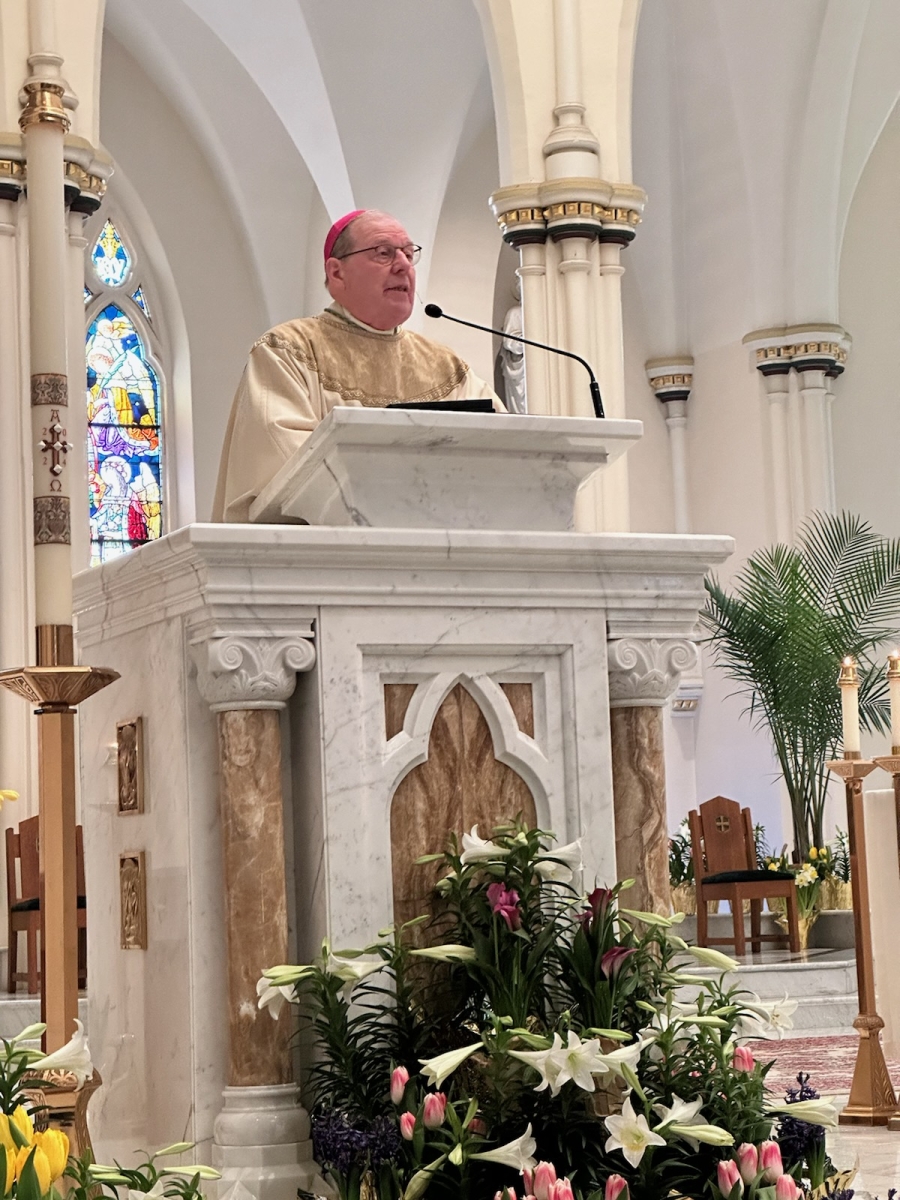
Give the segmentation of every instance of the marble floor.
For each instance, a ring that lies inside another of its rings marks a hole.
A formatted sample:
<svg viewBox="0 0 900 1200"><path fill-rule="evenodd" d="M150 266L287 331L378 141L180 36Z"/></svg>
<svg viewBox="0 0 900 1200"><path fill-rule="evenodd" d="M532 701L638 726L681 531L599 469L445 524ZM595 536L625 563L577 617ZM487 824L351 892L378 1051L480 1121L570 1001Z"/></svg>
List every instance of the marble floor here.
<svg viewBox="0 0 900 1200"><path fill-rule="evenodd" d="M900 1186L900 1131L894 1132L881 1128L840 1126L836 1129L828 1131L827 1142L828 1152L839 1170L848 1169L858 1162L858 1173L853 1185L857 1200L866 1200L877 1197L881 1200L887 1200L888 1189Z"/></svg>

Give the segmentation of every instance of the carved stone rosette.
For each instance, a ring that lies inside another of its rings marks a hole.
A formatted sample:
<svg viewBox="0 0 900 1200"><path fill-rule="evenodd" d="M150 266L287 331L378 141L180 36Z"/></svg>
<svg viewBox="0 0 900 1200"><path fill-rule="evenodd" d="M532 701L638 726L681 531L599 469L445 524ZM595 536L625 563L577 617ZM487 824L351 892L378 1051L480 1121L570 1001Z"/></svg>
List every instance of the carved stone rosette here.
<svg viewBox="0 0 900 1200"><path fill-rule="evenodd" d="M255 637L232 635L195 643L191 649L196 664L199 691L214 712L241 709L282 709L294 691L297 672L310 670L316 661L313 641L301 635L284 637Z"/></svg>
<svg viewBox="0 0 900 1200"><path fill-rule="evenodd" d="M676 689L680 676L697 665L698 655L696 644L685 639L647 639L623 638L608 643L608 664L610 707L662 707Z"/></svg>

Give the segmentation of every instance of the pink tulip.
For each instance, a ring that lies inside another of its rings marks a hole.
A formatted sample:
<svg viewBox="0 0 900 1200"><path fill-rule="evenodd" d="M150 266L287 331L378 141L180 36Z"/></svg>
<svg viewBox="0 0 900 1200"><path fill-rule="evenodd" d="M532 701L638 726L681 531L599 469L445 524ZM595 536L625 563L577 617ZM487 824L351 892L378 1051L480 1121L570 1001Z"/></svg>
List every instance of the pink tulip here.
<svg viewBox="0 0 900 1200"><path fill-rule="evenodd" d="M759 1166L764 1172L762 1182L767 1185L774 1184L784 1173L780 1148L777 1142L769 1140L761 1143L759 1149Z"/></svg>
<svg viewBox="0 0 900 1200"><path fill-rule="evenodd" d="M400 1128L401 1136L406 1140L410 1141L413 1139L416 1122L416 1117L414 1113L410 1112L404 1112L400 1117Z"/></svg>
<svg viewBox="0 0 900 1200"><path fill-rule="evenodd" d="M753 1144L743 1143L737 1149L736 1154L740 1173L744 1183L748 1184L752 1183L759 1169L759 1157L757 1149Z"/></svg>
<svg viewBox="0 0 900 1200"><path fill-rule="evenodd" d="M743 1195L744 1187L737 1164L734 1160L723 1160L717 1164L717 1179L718 1187L723 1196L728 1198L737 1185L739 1195Z"/></svg>
<svg viewBox="0 0 900 1200"><path fill-rule="evenodd" d="M574 1200L574 1196L570 1181L566 1177L552 1184L550 1191L550 1200Z"/></svg>
<svg viewBox="0 0 900 1200"><path fill-rule="evenodd" d="M511 931L521 929L521 912L519 908L519 894L513 889L506 889L502 883L496 882L486 888L487 895L492 911L502 917Z"/></svg>
<svg viewBox="0 0 900 1200"><path fill-rule="evenodd" d="M624 1178L617 1174L613 1174L606 1180L604 1195L604 1200L624 1200L630 1200L630 1194L627 1182Z"/></svg>
<svg viewBox="0 0 900 1200"><path fill-rule="evenodd" d="M801 1195L800 1191L792 1177L787 1174L783 1174L775 1181L775 1192L776 1200L798 1200Z"/></svg>
<svg viewBox="0 0 900 1200"><path fill-rule="evenodd" d="M560 1200L551 1194L551 1190L557 1181L557 1174L553 1163L539 1161L534 1169L533 1176L533 1184L529 1189L533 1194L536 1200Z"/></svg>
<svg viewBox="0 0 900 1200"><path fill-rule="evenodd" d="M495 1194L494 1200L516 1200L516 1193L514 1187L506 1187L501 1191L497 1191Z"/></svg>
<svg viewBox="0 0 900 1200"><path fill-rule="evenodd" d="M391 1075L390 1091L391 1099L394 1105L399 1106L403 1100L406 1086L409 1081L409 1073L405 1067L400 1066L394 1069Z"/></svg>
<svg viewBox="0 0 900 1200"><path fill-rule="evenodd" d="M739 1046L735 1049L732 1062L732 1065L735 1070L743 1071L749 1073L753 1072L755 1065L755 1060L751 1051L746 1047Z"/></svg>
<svg viewBox="0 0 900 1200"><path fill-rule="evenodd" d="M473 1134L484 1136L487 1132L487 1126L484 1120L477 1116L472 1118L467 1127L468 1131Z"/></svg>
<svg viewBox="0 0 900 1200"><path fill-rule="evenodd" d="M444 1123L447 1097L444 1093L438 1092L425 1095L423 1122L427 1129L436 1129Z"/></svg>
<svg viewBox="0 0 900 1200"><path fill-rule="evenodd" d="M526 1194L531 1194L533 1187L533 1171L529 1168L525 1167L522 1172L524 1186Z"/></svg>

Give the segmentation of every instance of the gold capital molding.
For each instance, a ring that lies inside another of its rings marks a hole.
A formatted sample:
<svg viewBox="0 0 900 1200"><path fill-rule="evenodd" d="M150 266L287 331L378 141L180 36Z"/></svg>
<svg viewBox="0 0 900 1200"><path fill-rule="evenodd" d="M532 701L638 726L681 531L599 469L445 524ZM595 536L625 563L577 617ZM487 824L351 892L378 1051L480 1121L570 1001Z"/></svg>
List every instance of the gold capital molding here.
<svg viewBox="0 0 900 1200"><path fill-rule="evenodd" d="M93 146L87 139L67 132L64 137L64 184L67 204L74 210L88 215L99 207L107 188L107 183L113 168L111 159L105 150ZM0 130L0 199L16 199L24 191L27 181L27 170L21 132Z"/></svg>
<svg viewBox="0 0 900 1200"><path fill-rule="evenodd" d="M646 192L633 184L613 184L603 180L581 177L546 181L536 184L513 185L499 189L489 199L504 239L515 245L544 240L548 237L578 236L626 243L633 239L646 201Z"/></svg>
<svg viewBox="0 0 900 1200"><path fill-rule="evenodd" d="M671 358L661 358L648 360L645 364L645 369L650 386L660 401L686 400L692 388L694 359L689 355L679 355Z"/></svg>
<svg viewBox="0 0 900 1200"><path fill-rule="evenodd" d="M821 323L769 328L751 332L743 338L743 343L750 349L755 367L765 376L786 374L792 369L800 372L818 370L832 376L839 374L844 370L853 339L841 326L829 323Z"/></svg>

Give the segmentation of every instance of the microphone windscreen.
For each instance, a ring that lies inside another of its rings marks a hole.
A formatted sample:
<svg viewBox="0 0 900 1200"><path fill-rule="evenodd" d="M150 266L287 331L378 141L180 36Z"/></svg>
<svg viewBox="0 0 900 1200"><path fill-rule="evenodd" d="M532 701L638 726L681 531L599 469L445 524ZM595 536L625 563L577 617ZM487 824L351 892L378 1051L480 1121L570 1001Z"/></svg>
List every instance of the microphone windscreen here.
<svg viewBox="0 0 900 1200"><path fill-rule="evenodd" d="M426 315L432 318L439 318L443 316L443 310L438 305L431 303L427 303L424 310Z"/></svg>

